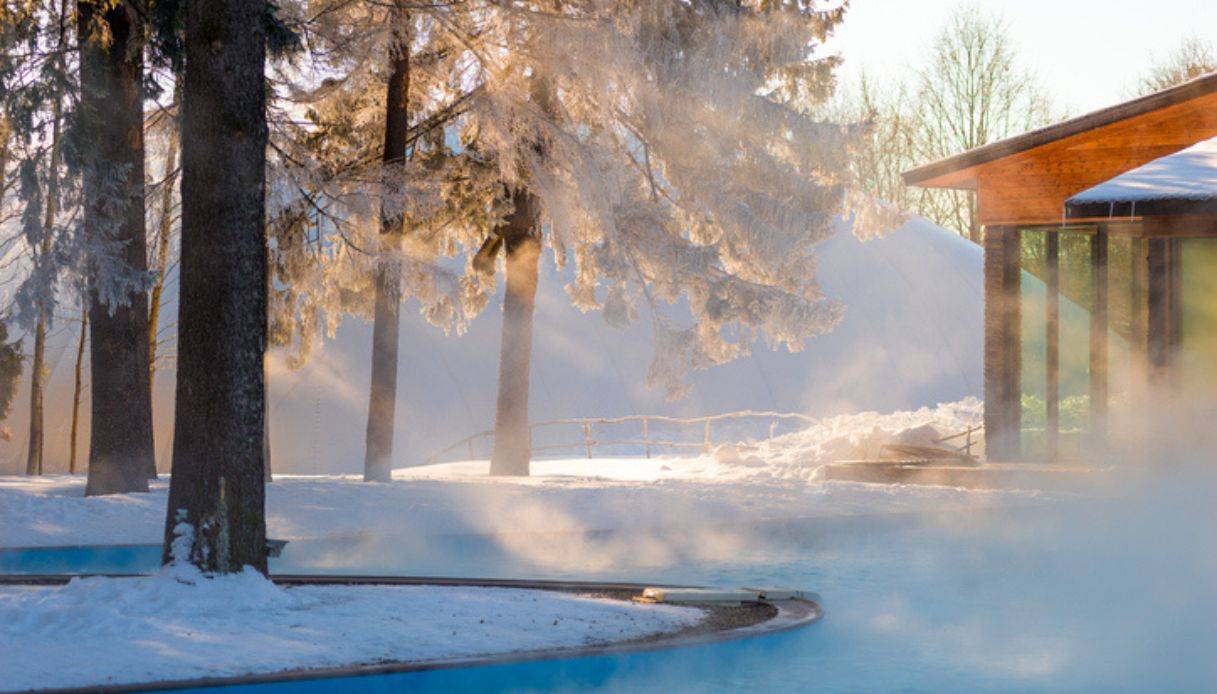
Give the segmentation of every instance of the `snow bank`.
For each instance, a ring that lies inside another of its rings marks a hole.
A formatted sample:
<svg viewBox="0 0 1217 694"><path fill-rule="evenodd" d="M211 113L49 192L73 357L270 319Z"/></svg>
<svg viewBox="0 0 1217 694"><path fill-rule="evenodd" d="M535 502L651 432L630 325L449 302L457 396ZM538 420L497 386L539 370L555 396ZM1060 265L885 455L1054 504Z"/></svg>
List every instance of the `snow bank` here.
<svg viewBox="0 0 1217 694"><path fill-rule="evenodd" d="M983 424L983 401L971 397L955 403L941 404L934 408L923 407L917 410L884 414L869 412L827 418L803 430L762 442L755 457L763 464L772 468L776 475L811 478L822 464L844 460L871 459L881 456L883 446L890 444L932 446L938 439L960 433Z"/></svg>
<svg viewBox="0 0 1217 694"><path fill-rule="evenodd" d="M137 579L78 579L63 587L0 587L0 691L89 686L206 677L221 677L298 668L320 668L390 661L424 661L602 644L678 630L696 623L704 613L697 609L660 605L641 605L562 593L513 589L410 586L342 586L278 587L253 571L212 579L179 567L156 576Z"/></svg>

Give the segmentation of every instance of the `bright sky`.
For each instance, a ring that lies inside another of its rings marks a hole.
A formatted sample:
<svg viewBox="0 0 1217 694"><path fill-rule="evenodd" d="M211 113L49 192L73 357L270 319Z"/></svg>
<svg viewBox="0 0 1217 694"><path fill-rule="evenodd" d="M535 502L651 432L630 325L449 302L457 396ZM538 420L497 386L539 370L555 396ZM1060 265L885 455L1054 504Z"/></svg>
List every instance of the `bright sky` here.
<svg viewBox="0 0 1217 694"><path fill-rule="evenodd" d="M983 9L1005 16L1024 65L1038 73L1042 84L1072 116L1131 98L1139 79L1153 62L1167 57L1187 35L1205 40L1217 47L1217 0L981 0L976 0ZM847 62L841 76L850 79L863 66L875 80L916 65L958 0L851 0L851 6L835 40Z"/></svg>

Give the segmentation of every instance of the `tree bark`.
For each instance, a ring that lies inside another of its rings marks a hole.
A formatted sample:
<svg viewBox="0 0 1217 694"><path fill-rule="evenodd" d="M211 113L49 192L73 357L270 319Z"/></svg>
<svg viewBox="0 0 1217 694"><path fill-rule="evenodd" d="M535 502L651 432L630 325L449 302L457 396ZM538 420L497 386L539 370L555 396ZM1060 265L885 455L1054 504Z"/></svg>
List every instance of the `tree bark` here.
<svg viewBox="0 0 1217 694"><path fill-rule="evenodd" d="M528 402L533 320L541 245L537 202L531 194L517 190L513 196L515 208L503 232L506 276L494 442L490 468L490 475L528 476L531 453Z"/></svg>
<svg viewBox="0 0 1217 694"><path fill-rule="evenodd" d="M266 86L264 76L266 3L262 0L197 0L186 5L186 57L181 126L181 245L175 433L163 561L188 561L206 572L233 573L247 566L266 573L264 432L265 418L264 358L267 336L265 213Z"/></svg>
<svg viewBox="0 0 1217 694"><path fill-rule="evenodd" d="M80 404L82 389L82 365L88 327L88 309L84 308L81 315L81 325L74 371L74 383L73 402L70 437L69 473L74 475L77 469L77 450L79 415Z"/></svg>
<svg viewBox="0 0 1217 694"><path fill-rule="evenodd" d="M399 339L401 268L400 252L403 232L403 216L382 203L380 219L380 238L381 254L377 262L375 282L375 306L369 404L367 425L364 481L391 481ZM382 157L385 166L386 192L393 190L400 180L400 171L405 159L408 122L409 57L408 14L400 8L394 12L396 46L387 88L385 137Z"/></svg>
<svg viewBox="0 0 1217 694"><path fill-rule="evenodd" d="M45 362L46 320L40 308L36 321L34 345L31 367L31 380L29 436L26 471L27 475L43 475L43 436L44 402L43 387L45 379Z"/></svg>
<svg viewBox="0 0 1217 694"><path fill-rule="evenodd" d="M142 46L144 31L139 9L124 1L111 5L88 0L79 0L77 10L81 63L81 115L95 133L86 152L83 183L84 199L84 235L90 247L89 286L91 389L91 431L87 496L148 490L147 479L156 477L148 365L147 293L141 288L122 297L107 296L107 287L124 275L143 274L147 269L144 206L143 80ZM95 35L99 23L105 27L105 36Z"/></svg>

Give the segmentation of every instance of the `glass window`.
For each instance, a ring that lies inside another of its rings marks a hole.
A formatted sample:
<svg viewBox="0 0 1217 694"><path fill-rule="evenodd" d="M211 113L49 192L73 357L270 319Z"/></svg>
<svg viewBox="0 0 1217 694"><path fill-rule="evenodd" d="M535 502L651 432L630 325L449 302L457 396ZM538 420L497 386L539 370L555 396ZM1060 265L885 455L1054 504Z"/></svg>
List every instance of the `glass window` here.
<svg viewBox="0 0 1217 694"><path fill-rule="evenodd" d="M1127 412L1135 399L1130 393L1140 381L1145 327L1145 294L1140 237L1123 234L1124 229L1113 229L1109 238L1108 267L1109 307L1109 406L1113 414ZM1128 233L1135 234L1140 232L1140 225L1129 225Z"/></svg>
<svg viewBox="0 0 1217 694"><path fill-rule="evenodd" d="M1060 232L1060 363L1060 457L1064 459L1075 457L1082 453L1089 425L1090 399L1090 314L1093 301L1092 244L1093 232L1068 230Z"/></svg>
<svg viewBox="0 0 1217 694"><path fill-rule="evenodd" d="M1179 382L1182 388L1182 395L1198 406L1213 407L1217 388L1217 238L1191 238L1178 241L1180 282L1179 289L1180 348L1178 354Z"/></svg>
<svg viewBox="0 0 1217 694"><path fill-rule="evenodd" d="M1022 457L1035 460L1044 459L1047 454L1047 442L1045 438L1047 369L1046 364L1047 348L1046 335L1047 315L1046 311L1047 291L1046 258L1049 232L1041 229L1023 229L1020 236L1021 290L1021 423L1020 441Z"/></svg>

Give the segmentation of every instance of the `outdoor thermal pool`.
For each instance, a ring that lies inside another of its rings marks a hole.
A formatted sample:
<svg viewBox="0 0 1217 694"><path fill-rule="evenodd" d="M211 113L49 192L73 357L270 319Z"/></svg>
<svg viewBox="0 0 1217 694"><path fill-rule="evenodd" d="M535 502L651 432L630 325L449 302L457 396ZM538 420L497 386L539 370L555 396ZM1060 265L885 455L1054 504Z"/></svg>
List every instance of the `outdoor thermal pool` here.
<svg viewBox="0 0 1217 694"><path fill-rule="evenodd" d="M397 555L384 550L394 543L389 537L292 542L271 569L283 573L355 573L507 578L566 578L724 585L786 585L816 591L824 598L825 615L818 623L784 634L678 650L325 681L256 686L264 691L383 691L416 690L569 691L592 687L613 691L768 691L1119 690L1198 691L1217 687L1217 595L1211 521L1202 532L1174 532L1193 521L1203 494L1184 494L1168 503L1061 499L1000 510L804 519L740 529L725 555L707 558L704 544L687 529L689 552L675 551L659 562L655 552L639 552L639 561L629 562L631 538L612 534L537 538L560 554L565 542L580 546L573 558L601 549L618 552L611 570L542 565L514 550L518 543L491 536L450 536L423 548L413 542ZM130 551L131 569L152 569L156 555ZM25 554L26 571L62 570L63 564L40 568L33 553ZM11 555L4 559L6 572L18 569Z"/></svg>

